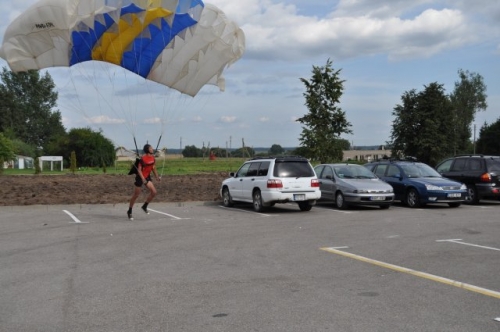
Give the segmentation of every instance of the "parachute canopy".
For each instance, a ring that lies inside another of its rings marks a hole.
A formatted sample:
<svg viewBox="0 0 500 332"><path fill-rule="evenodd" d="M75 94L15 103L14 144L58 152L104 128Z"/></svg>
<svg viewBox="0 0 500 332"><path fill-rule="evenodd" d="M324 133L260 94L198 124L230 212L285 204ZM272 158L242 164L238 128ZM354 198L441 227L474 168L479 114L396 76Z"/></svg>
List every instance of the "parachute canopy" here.
<svg viewBox="0 0 500 332"><path fill-rule="evenodd" d="M242 56L245 46L245 39L242 30L219 9L213 5L205 4L200 0L40 0L29 8L10 24L6 31L0 51L0 56L7 61L12 71L16 72L60 66L71 66L82 62L95 60L111 63L122 67L145 78L165 85L193 97L206 84L217 85L222 92L225 87L223 70Z"/></svg>

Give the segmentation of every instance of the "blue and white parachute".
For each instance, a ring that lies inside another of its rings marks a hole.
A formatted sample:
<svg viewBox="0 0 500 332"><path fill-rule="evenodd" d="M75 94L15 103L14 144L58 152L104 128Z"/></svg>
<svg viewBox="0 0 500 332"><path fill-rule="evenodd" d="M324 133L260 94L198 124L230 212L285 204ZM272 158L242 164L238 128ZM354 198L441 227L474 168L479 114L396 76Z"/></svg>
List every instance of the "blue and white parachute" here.
<svg viewBox="0 0 500 332"><path fill-rule="evenodd" d="M30 7L11 23L6 31L0 51L0 56L7 61L11 70L15 72L61 66L70 66L87 61L103 61L117 65L145 78L165 85L187 95L195 96L205 84L217 85L222 92L225 87L223 70L242 56L245 48L245 39L242 30L219 9L213 5L205 4L200 0L41 0Z"/></svg>

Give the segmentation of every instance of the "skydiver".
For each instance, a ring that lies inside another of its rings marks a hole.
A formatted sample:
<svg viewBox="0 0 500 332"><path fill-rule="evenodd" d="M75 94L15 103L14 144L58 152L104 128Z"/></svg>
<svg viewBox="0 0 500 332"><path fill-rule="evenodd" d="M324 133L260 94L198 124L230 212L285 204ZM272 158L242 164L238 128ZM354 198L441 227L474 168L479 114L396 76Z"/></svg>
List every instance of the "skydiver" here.
<svg viewBox="0 0 500 332"><path fill-rule="evenodd" d="M147 208L149 203L153 200L157 193L157 191L151 179L151 171L154 174L157 181L161 181L161 177L159 176L155 166L154 150L152 146L148 144L146 144L143 149L144 153L139 162L137 166L137 173L135 179L134 186L135 184L134 192L130 200L129 204L129 208L127 212L129 220L133 220L132 209L136 200L139 196L141 192L142 184L149 190L149 195L144 203L141 208L146 214L150 214Z"/></svg>

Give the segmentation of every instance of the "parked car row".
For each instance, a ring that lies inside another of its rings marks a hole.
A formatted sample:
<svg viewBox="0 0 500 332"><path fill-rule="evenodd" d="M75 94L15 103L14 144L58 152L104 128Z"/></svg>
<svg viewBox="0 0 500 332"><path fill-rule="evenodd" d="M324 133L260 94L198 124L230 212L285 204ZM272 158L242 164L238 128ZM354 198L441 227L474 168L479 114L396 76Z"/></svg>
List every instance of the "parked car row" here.
<svg viewBox="0 0 500 332"><path fill-rule="evenodd" d="M389 208L394 201L400 201L405 205L414 208L436 203L445 203L452 207L459 207L463 202L476 203L483 198L500 198L500 157L492 156L469 155L451 158L443 161L435 169L423 163L409 160L382 160L361 165L345 163L321 164L313 168L307 159L299 156L267 157L254 158L245 162L236 173L230 173L230 177L222 182L220 190L224 206L229 207L236 202L252 203L255 211L259 212L278 203L296 202L301 211L309 211L319 200L332 201L337 208L344 209L354 205L367 205L378 206L383 209Z"/></svg>

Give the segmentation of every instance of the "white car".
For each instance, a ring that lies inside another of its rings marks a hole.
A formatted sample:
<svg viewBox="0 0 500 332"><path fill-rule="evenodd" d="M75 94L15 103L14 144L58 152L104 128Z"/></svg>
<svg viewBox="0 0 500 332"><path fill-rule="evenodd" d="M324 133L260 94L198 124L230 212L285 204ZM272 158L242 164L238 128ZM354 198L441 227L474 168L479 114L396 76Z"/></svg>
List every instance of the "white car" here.
<svg viewBox="0 0 500 332"><path fill-rule="evenodd" d="M241 202L252 203L254 210L258 212L263 210L263 208L273 206L277 203L284 203L293 202L297 203L301 211L309 211L316 202L321 196L318 179L310 163L306 158L294 156L286 156L282 157L264 157L254 158L245 162L236 173L230 173L230 178L223 180L220 191L224 206L228 207L232 206L235 202Z"/></svg>

